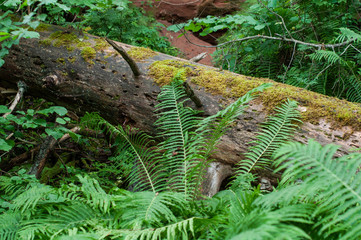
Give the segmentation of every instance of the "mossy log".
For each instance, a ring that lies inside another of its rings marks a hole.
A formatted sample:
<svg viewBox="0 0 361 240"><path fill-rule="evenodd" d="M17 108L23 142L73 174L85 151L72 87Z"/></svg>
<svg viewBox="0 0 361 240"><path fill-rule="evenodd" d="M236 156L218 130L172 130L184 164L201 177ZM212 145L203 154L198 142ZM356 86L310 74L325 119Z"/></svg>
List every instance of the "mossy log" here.
<svg viewBox="0 0 361 240"><path fill-rule="evenodd" d="M143 75L135 77L126 61L103 39L86 34L80 34L52 26L41 26L41 39L22 39L19 45L13 47L0 70L0 88L15 88L18 81L24 81L28 86L28 94L44 98L80 114L87 112L98 112L110 122L123 125L128 124L152 134L156 131L153 125L156 119L154 109L160 89L159 85L166 84L180 68L184 68L183 76L202 103L201 107L192 106L203 111L205 116L213 114L251 89L265 82L273 82L274 86L260 95L258 99L252 102L246 112L226 134L219 145L219 151L214 157L219 163L229 167L242 159L242 154L247 150L250 141L254 139L259 123L263 122L273 107L289 98L298 101L304 122L294 139L305 143L312 137L323 144L334 143L342 146L339 154L347 153L351 148L361 148L361 109L360 105L310 92L306 90L274 82L268 79L262 79L238 75L146 49L119 43L137 63ZM218 188L223 179L232 172L228 170L223 174L216 174L219 179L212 183L213 187ZM205 192L214 191L205 185Z"/></svg>

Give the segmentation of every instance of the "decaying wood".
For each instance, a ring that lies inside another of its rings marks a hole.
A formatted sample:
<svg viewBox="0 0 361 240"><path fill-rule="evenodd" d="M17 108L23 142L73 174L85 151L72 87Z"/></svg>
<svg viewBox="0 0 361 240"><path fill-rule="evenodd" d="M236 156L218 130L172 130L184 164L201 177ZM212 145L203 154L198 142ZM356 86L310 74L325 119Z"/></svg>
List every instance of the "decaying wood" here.
<svg viewBox="0 0 361 240"><path fill-rule="evenodd" d="M92 65L81 57L81 50L68 51L63 47L46 46L39 44L39 40L33 39L23 39L19 45L12 48L3 66L0 70L0 87L14 87L19 80L24 81L28 86L29 94L41 97L68 108L78 114L82 114L86 112L98 112L106 119L113 123L120 124L129 124L134 127L141 129L153 135L156 131L153 125L156 119L154 112L154 107L157 103L157 96L160 91L153 78L148 75L149 66L157 60L185 60L163 54L159 54L136 63L143 74L135 78L132 70L124 59L116 53L112 46L98 51ZM213 156L222 167L217 167L226 169L242 159L243 153L247 151L250 141L254 140L259 123L263 122L267 116L262 103L252 102L246 111L222 139L219 145L219 151ZM361 148L361 126L334 128L331 123L321 119L317 124L306 122L302 125L300 130L296 135L295 140L305 143L312 137L323 144L334 143L341 146L340 154L347 153L350 148ZM210 94L193 83L189 83L195 94L202 104L198 109L204 111L204 116L212 115L221 109L219 101L225 97ZM204 185L204 192L216 191L220 184L210 181ZM230 174L228 170L223 172L221 177L218 172L217 178L222 180ZM41 32L41 39L47 38L51 31ZM128 51L132 47L124 44L116 43ZM90 36L90 42L97 38ZM229 103L233 99L226 99ZM59 61L60 57L65 61ZM208 66L209 70L214 69Z"/></svg>
<svg viewBox="0 0 361 240"><path fill-rule="evenodd" d="M17 85L18 85L18 91L12 103L9 108L10 112L5 113L3 116L5 118L13 111L22 98L24 93L26 90L26 85L23 81L19 81Z"/></svg>

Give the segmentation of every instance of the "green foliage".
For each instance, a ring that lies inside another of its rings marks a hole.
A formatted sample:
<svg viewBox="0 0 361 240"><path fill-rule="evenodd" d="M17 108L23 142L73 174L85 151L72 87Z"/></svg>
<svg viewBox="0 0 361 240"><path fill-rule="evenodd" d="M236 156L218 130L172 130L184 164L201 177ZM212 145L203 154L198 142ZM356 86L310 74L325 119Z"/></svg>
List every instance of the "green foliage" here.
<svg viewBox="0 0 361 240"><path fill-rule="evenodd" d="M314 227L319 229L320 233L327 237L330 235L341 231L342 235L337 239L356 239L360 238L361 218L359 214L360 209L361 196L360 183L361 177L358 173L361 162L361 153L356 153L350 154L342 157L334 158L335 153L339 147L334 145L328 145L324 147L311 139L306 146L299 143L291 143L284 146L275 154L275 158L280 158L276 162L279 170L284 170L282 183L292 185L301 179L302 182L298 191L292 191L286 198L301 196L308 202L317 202L313 215L321 217Z"/></svg>
<svg viewBox="0 0 361 240"><path fill-rule="evenodd" d="M352 101L360 102L360 72L361 47L360 42L361 36L358 17L360 12L361 4L358 0L337 0L333 1L317 0L311 0L294 2L282 0L274 1L258 1L245 10L239 13L222 17L209 16L202 19L195 19L184 24L172 26L168 29L177 31L181 28L198 33L203 36L219 30L227 29L227 33L218 40L221 44L214 56L215 63L225 69L247 75L270 78L285 83L305 88L321 93L346 99ZM353 41L347 44L331 47L325 47L326 44L338 44L347 41ZM279 38L278 40L266 39L260 36ZM319 44L318 47L306 44ZM282 38L291 39L288 41L281 40ZM242 42L236 41L245 38Z"/></svg>
<svg viewBox="0 0 361 240"><path fill-rule="evenodd" d="M242 113L247 103L254 98L254 94L268 86L262 86L251 91L220 112L202 120L197 115L197 111L184 106L186 95L178 75L170 85L163 88L159 100L157 125L161 134L158 138L164 140L156 148L149 136L135 129L113 126L95 114L89 114L82 120L87 126L105 131L118 149L118 160L127 162L132 165L129 180L136 192L131 192L115 187L107 191L94 179L86 175L77 175L75 181L57 187L41 184L32 176L26 175L25 169L10 177L0 175L0 239L188 239L360 239L360 219L361 194L359 184L361 180L358 173L361 162L361 153L354 153L336 158L334 156L338 148L331 144L324 147L311 139L307 145L296 143L288 143L278 148L280 144L288 139L298 120L297 104L293 101L289 101L277 108L276 113L263 125L255 146L250 148L249 159L251 165L266 166L259 164L259 159L268 164L272 153L278 171L283 171L282 181L274 191L268 194L263 194L258 187L254 188L250 185L254 178L249 172L249 163L240 173L230 189L222 191L211 198L205 198L198 194L199 176L203 176L202 171L196 170L200 164L206 165L209 157L216 149L216 145L227 127ZM65 114L64 108L43 109L42 114L54 112Z"/></svg>
<svg viewBox="0 0 361 240"><path fill-rule="evenodd" d="M92 28L91 32L101 36L105 36L130 44L140 46L149 47L154 50L177 56L178 50L170 45L166 38L160 36L158 30L162 25L155 22L152 17L145 16L141 10L131 5L129 0L111 0L107 1L97 0L67 0L63 1L57 0L41 0L33 1L11 0L2 0L0 7L0 42L1 46L0 53L0 68L4 63L3 58L7 55L12 45L17 44L21 38L37 38L41 35L37 32L33 30L38 27L41 22L45 22L65 26L72 26L79 30L86 28Z"/></svg>
<svg viewBox="0 0 361 240"><path fill-rule="evenodd" d="M271 155L285 142L290 139L294 132L296 127L297 127L296 122L302 122L299 120L300 116L299 112L297 109L297 102L293 101L288 101L274 110L278 113L269 117L268 121L263 124L261 131L258 135L256 141L254 142L256 145L250 147L248 151L245 155L246 159L242 160L238 163L238 175L248 173L252 170L256 170L258 168L264 168L271 165Z"/></svg>
<svg viewBox="0 0 361 240"><path fill-rule="evenodd" d="M149 190L155 193L166 190L170 190L183 193L185 199L191 199L197 197L203 174L209 161L210 154L215 150L216 145L228 126L242 113L248 102L255 98L254 93L264 90L269 84L263 85L249 92L225 109L213 116L206 118L201 121L197 116L198 112L188 107L184 107L184 103L187 99L183 100L186 96L182 81L179 79L180 73L178 73L175 78L169 86L164 86L158 98L160 102L156 107L158 114L158 121L154 124L158 127L159 133L159 138L165 139L155 148L149 147L152 143L149 136L134 129L126 128L119 126L115 127L97 115L95 114L89 114L83 118L82 123L89 127L104 129L112 135L116 136L115 144L118 148L118 155L128 157L122 161L133 162L133 167L132 171L129 175L128 179L133 190L137 191L144 190Z"/></svg>
<svg viewBox="0 0 361 240"><path fill-rule="evenodd" d="M60 138L69 131L69 130L63 126L70 121L70 117L64 117L67 111L64 107L57 106L53 106L48 108L36 111L32 109L28 109L26 112L22 111L16 111L17 115L9 114L5 117L0 117L0 150L7 152L11 151L15 145L18 139L25 140L21 139L27 135L26 132L31 132L37 129L43 129L47 135L53 136L56 140ZM10 110L5 106L0 104L0 114L10 113ZM54 122L48 122L45 118L54 114L54 116L58 115L60 117L56 117ZM26 149L34 145L30 144L26 146ZM76 137L76 134L73 134L73 137ZM11 137L14 135L15 140ZM3 155L0 156L0 160Z"/></svg>
<svg viewBox="0 0 361 240"><path fill-rule="evenodd" d="M91 33L101 36L105 36L112 39L136 46L148 47L153 50L176 56L178 53L177 49L171 46L166 37L161 37L159 34L159 30L162 25L156 22L154 18L147 16L138 8L129 6L121 10L112 8L106 9L98 9L90 11L84 15L84 20L83 24L91 27Z"/></svg>

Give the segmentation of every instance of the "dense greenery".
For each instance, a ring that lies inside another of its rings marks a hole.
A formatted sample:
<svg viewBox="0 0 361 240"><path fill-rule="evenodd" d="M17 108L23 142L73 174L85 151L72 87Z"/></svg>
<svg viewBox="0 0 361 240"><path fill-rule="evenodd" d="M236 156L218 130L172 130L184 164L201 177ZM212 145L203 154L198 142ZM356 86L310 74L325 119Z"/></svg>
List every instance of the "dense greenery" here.
<svg viewBox="0 0 361 240"><path fill-rule="evenodd" d="M97 112L84 115L80 123L65 108L29 98L18 111L11 111L6 105L0 105L0 164L8 163L39 145L47 138L59 139L69 133L72 139L57 149L48 161L40 179L27 173L34 159L7 171L0 170L0 239L237 239L361 239L361 177L359 173L361 153L353 153L336 158L337 145L322 146L311 138L307 145L289 141L301 122L297 102L289 100L280 105L261 127L257 137L235 169L236 174L228 186L213 197L206 197L202 192L203 177L222 136L259 92L271 86L267 83L251 91L214 115L202 119L200 112L186 106L188 99L181 78L182 72L178 72L169 86L163 86L156 108L158 136L152 137L137 129L121 125L116 126L106 121ZM360 1L342 0L327 1L321 0L294 1L272 0L265 5L260 1L241 14L221 18L210 17L185 24L186 29L196 31L203 30L203 35L226 27L230 31L223 37L223 41L231 41L249 36L258 36L238 44L225 44L215 56L219 64L232 70L244 73L277 78L281 81L321 92L359 101L360 42L359 23L355 16L359 13ZM9 48L23 37L38 37L34 30L41 21L70 26L87 31L137 45L148 46L168 53L174 51L147 23L152 21L124 0L113 1L87 0L48 0L34 1L0 0L2 13L0 21L0 65ZM257 184L258 170L276 171L283 175L271 193L263 190ZM69 128L81 125L84 136L72 132ZM326 45L346 42L347 44L329 49ZM326 44L318 49L307 44ZM265 35L281 39L264 39ZM16 10L21 16L13 15ZM296 39L304 42L295 44Z"/></svg>
<svg viewBox="0 0 361 240"><path fill-rule="evenodd" d="M345 98L351 101L361 102L361 81L360 77L361 69L361 2L357 0L311 0L299 1L277 0L249 1L249 7L237 14L220 17L209 16L203 19L196 19L185 24L174 26L170 29L176 30L184 26L186 30L190 30L205 35L223 29L227 29L227 33L219 40L221 44L215 54L215 61L218 66L239 73L261 77L267 77L278 81L312 90L323 94Z"/></svg>
<svg viewBox="0 0 361 240"><path fill-rule="evenodd" d="M33 30L42 22L75 28L80 31L85 30L100 36L106 36L111 39L138 46L149 47L156 51L174 55L178 54L177 49L171 46L165 37L161 37L158 31L161 25L156 22L154 18L145 15L141 9L135 7L127 0L111 0L107 1L97 0L67 0L63 1L53 0L23 1L10 0L0 0L0 66L4 63L3 59L13 44L18 44L21 38L38 38L40 34Z"/></svg>
<svg viewBox="0 0 361 240"><path fill-rule="evenodd" d="M108 134L118 149L116 160L130 165L127 178L130 191L116 187L106 190L95 179L83 174L65 184L55 187L39 183L37 179L21 170L12 176L1 176L0 189L2 197L0 201L0 239L359 239L361 235L361 207L360 174L357 174L361 161L361 154L357 153L338 158L333 158L338 147L331 145L323 147L311 139L307 145L296 143L285 143L297 126L294 121L298 119L297 103L289 101L280 106L276 112L263 126L255 146L251 147L246 162L240 164L237 177L228 190L223 190L210 199L200 195L199 188L201 174L220 137L242 111L249 101L254 98L254 93L268 86L263 86L253 90L217 114L204 119L197 118L198 112L184 106L185 91L180 81L176 79L168 86L164 87L159 99L161 103L157 106L159 119L156 123L164 140L158 147L150 146L152 141L146 134L134 129L113 126L97 115L90 114L82 119L85 126L100 129ZM273 158L277 171L283 171L282 181L273 192L266 194L260 191L259 187L252 187L251 182L255 178L248 172L255 167L262 168L269 167ZM123 168L118 168L117 174L124 175Z"/></svg>

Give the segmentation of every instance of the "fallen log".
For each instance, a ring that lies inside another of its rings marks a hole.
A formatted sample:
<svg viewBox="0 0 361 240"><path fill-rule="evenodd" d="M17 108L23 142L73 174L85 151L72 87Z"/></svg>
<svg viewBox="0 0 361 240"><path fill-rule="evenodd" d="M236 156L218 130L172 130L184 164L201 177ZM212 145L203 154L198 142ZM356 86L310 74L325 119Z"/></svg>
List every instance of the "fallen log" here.
<svg viewBox="0 0 361 240"><path fill-rule="evenodd" d="M323 144L334 143L341 146L340 155L349 152L351 148L361 148L361 105L325 96L302 89L274 82L270 80L250 77L235 74L156 52L143 48L135 47L117 42L136 62L142 74L135 77L128 64L111 45L103 39L87 34L83 36L55 26L42 26L39 30L41 39L23 39L19 45L13 47L0 70L0 88L15 88L17 81L24 81L28 87L28 94L44 98L80 114L87 112L98 112L107 120L116 124L128 124L152 134L156 131L153 125L156 119L153 112L160 89L159 85L168 83L179 69L183 69L183 77L201 103L192 107L204 111L204 117L213 114L251 89L265 82L273 82L274 86L261 94L250 106L223 138L219 146L219 152L213 156L219 164L213 169L222 168L227 169L223 175L218 173L216 184L210 171L209 184L204 186L206 192L214 192L231 172L227 166L233 165L242 159L242 154L247 151L250 141L254 140L259 123L263 122L274 107L289 98L298 101L304 122L294 139L306 143L311 137Z"/></svg>

